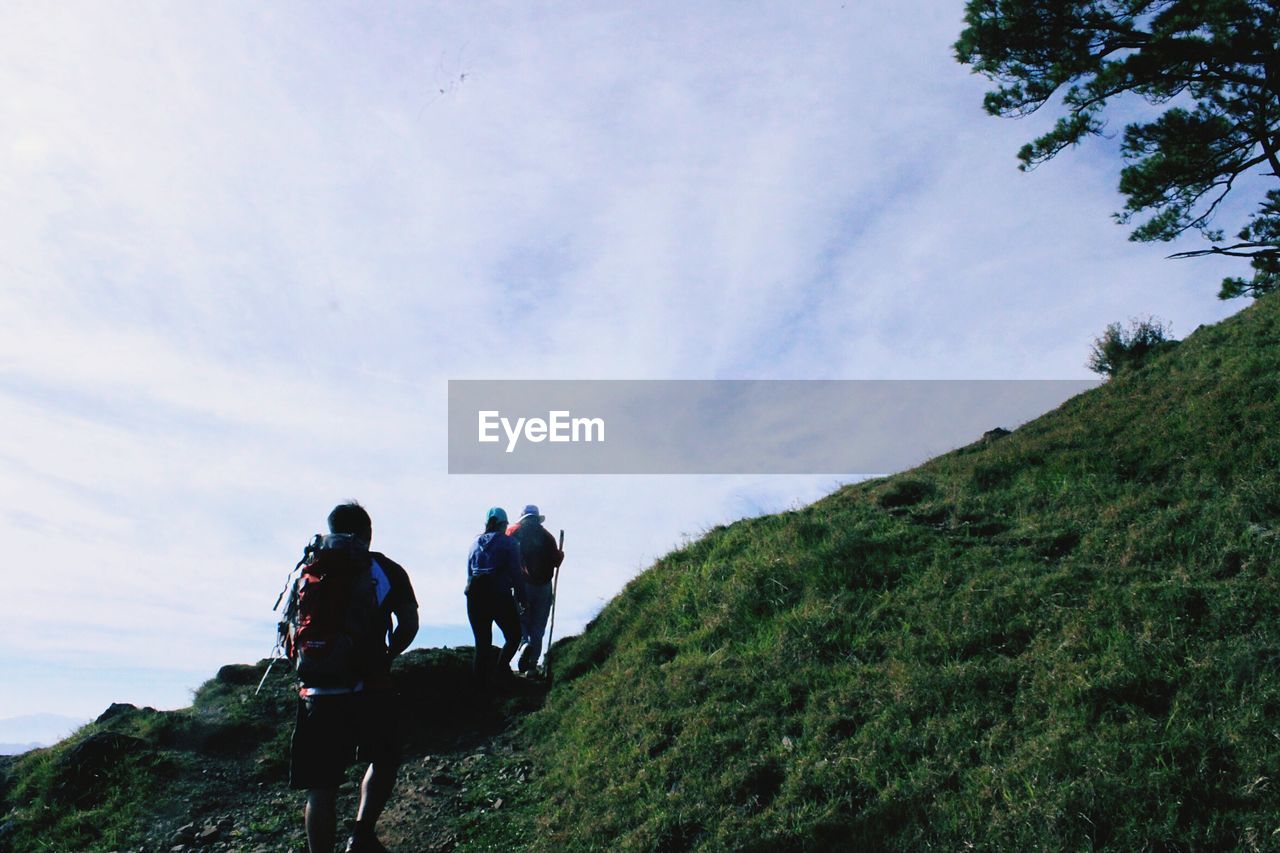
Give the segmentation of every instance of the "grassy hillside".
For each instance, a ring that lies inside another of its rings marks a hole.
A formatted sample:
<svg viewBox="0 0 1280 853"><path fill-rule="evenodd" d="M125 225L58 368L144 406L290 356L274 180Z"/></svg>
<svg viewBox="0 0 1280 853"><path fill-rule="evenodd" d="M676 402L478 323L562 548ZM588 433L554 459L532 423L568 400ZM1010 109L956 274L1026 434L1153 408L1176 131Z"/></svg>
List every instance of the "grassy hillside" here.
<svg viewBox="0 0 1280 853"><path fill-rule="evenodd" d="M520 813L539 836L577 848L676 849L794 849L862 844L888 849L959 848L1274 849L1280 841L1280 363L1280 300L1271 297L1212 329L1203 327L1176 348L1001 439L973 444L898 476L848 487L803 510L738 522L667 556L628 585L581 636L557 649L560 684L526 731L542 769L539 804Z"/></svg>
<svg viewBox="0 0 1280 853"><path fill-rule="evenodd" d="M848 487L803 510L737 522L667 556L634 580L581 635L555 646L556 685L544 707L501 735L508 721L540 704L536 693L490 704L469 695L465 650L413 652L397 663L396 677L408 697L411 748L381 834L392 849L1020 849L1278 849L1280 841L1280 299L1271 296L1009 435L975 443L901 475ZM251 696L262 664L224 668L182 712L117 707L57 747L0 761L0 850L197 848L262 850L301 849L300 798L283 787L291 714L290 679L281 668L262 697ZM350 784L340 806L352 812Z"/></svg>

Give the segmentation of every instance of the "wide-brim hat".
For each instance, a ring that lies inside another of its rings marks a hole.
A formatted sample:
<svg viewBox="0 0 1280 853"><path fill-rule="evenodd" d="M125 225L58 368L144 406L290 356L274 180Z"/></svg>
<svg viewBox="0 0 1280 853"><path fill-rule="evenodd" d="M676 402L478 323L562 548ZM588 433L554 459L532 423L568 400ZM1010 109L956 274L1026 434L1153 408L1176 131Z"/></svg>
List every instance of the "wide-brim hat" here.
<svg viewBox="0 0 1280 853"><path fill-rule="evenodd" d="M527 518L534 518L540 523L545 521L545 516L539 514L539 508L535 505L526 505L518 521L522 521Z"/></svg>

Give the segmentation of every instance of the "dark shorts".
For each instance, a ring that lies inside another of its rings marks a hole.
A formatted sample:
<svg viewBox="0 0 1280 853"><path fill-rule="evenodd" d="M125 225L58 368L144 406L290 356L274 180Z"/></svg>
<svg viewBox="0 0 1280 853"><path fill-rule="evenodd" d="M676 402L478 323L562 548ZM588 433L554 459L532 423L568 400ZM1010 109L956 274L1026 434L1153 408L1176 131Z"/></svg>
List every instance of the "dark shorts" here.
<svg viewBox="0 0 1280 853"><path fill-rule="evenodd" d="M335 789L345 780L348 768L356 761L394 767L399 764L401 750L398 700L393 690L381 690L360 693L299 698L290 754L290 787L297 789Z"/></svg>

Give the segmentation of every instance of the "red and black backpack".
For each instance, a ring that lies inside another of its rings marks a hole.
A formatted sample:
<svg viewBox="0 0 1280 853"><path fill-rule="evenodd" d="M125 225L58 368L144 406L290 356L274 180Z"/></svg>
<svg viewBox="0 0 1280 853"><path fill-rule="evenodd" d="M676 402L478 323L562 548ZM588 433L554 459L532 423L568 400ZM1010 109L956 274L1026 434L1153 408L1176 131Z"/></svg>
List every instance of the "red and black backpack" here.
<svg viewBox="0 0 1280 853"><path fill-rule="evenodd" d="M309 687L354 687L385 654L385 625L377 599L376 585L371 572L371 557L363 542L347 535L329 535L309 546L300 567L300 575L292 586L284 615L287 626L285 650L303 684Z"/></svg>

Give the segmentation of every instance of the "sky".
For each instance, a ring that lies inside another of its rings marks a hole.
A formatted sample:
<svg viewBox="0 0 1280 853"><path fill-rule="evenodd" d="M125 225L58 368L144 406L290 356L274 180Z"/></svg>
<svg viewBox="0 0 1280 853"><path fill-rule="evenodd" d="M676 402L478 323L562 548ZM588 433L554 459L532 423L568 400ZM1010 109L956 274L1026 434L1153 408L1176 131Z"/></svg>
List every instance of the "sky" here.
<svg viewBox="0 0 1280 853"><path fill-rule="evenodd" d="M420 645L469 644L462 591L466 553L490 505L537 503L567 544L555 633L575 633L653 559L721 522L801 506L838 487L848 476L449 476L445 399L449 379L1083 379L1090 341L1110 322L1156 314L1180 337L1245 307L1215 299L1220 278L1243 270L1227 260L1166 261L1180 246L1134 244L1116 223L1118 139L1093 140L1028 175L1016 170L1016 150L1053 118L995 119L980 109L986 82L952 59L964 9L959 0L797 3L300 3L5 3L0 9L0 536L7 543L0 629L0 718L40 712L92 718L113 701L177 708L222 664L266 658L274 641L273 601L302 548L336 502L356 497L374 516L374 545L409 569L421 607Z"/></svg>

